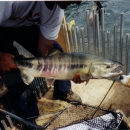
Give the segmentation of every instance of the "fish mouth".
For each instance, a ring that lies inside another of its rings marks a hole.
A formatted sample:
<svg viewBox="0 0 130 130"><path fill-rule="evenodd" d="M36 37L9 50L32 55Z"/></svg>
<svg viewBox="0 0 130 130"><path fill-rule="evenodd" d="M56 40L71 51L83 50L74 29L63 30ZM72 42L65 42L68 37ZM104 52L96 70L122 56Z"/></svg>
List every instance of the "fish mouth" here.
<svg viewBox="0 0 130 130"><path fill-rule="evenodd" d="M101 76L104 78L108 78L118 76L122 74L123 72L121 70L117 72L111 72Z"/></svg>
<svg viewBox="0 0 130 130"><path fill-rule="evenodd" d="M104 74L103 73L102 78L109 78L121 75L123 73L121 69L122 65L121 64L117 64L119 65L115 66L115 68L111 71L106 74ZM117 70L116 71L116 69L117 69Z"/></svg>

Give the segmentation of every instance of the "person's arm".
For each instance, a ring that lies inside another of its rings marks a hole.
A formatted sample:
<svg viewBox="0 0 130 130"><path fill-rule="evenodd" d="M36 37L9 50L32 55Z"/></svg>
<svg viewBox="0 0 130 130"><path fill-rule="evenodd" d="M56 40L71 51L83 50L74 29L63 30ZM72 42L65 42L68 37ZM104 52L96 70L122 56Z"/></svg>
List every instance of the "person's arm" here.
<svg viewBox="0 0 130 130"><path fill-rule="evenodd" d="M53 47L54 41L55 40L50 40L46 38L40 33L39 37L38 46L38 56L40 56L44 57L48 55L48 52L51 47Z"/></svg>
<svg viewBox="0 0 130 130"><path fill-rule="evenodd" d="M0 72L4 72L9 71L13 69L16 69L16 65L14 63L14 56L12 54L0 52Z"/></svg>

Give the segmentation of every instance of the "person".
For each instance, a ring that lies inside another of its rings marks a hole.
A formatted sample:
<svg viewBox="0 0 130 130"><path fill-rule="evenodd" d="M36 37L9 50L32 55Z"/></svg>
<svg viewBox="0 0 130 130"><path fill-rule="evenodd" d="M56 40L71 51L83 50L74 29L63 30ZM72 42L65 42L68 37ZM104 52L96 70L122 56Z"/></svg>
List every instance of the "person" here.
<svg viewBox="0 0 130 130"><path fill-rule="evenodd" d="M63 52L63 51L59 43L56 42L56 38L58 37L58 33L60 29L60 26L62 22L62 19L64 15L64 9L65 9L71 4L75 4L79 5L82 1L1 1L0 4L0 72L5 73L12 71L18 71L16 66L14 63L14 58L20 58L18 51L13 45L13 41L16 41L35 56L37 57L39 56L44 57L48 55L49 50L53 47ZM8 88L9 92L12 96L14 101L17 106L17 108L15 111L17 115L23 118L27 118L31 117L36 116L39 114L37 105L35 101L32 93L30 89L30 87L23 83L22 84L18 84L10 86L5 86ZM71 86L70 81L60 81L56 80L54 84L54 92L53 94L54 98L68 101L72 101L81 102L81 98L71 90ZM76 83L80 83L81 82L80 78L78 74L77 73L74 77L73 81Z"/></svg>

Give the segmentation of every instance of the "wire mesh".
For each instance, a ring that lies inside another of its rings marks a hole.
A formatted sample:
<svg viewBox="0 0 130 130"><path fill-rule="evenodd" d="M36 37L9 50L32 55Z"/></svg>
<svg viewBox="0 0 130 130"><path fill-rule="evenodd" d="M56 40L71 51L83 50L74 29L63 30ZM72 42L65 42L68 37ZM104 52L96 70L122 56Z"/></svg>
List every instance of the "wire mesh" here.
<svg viewBox="0 0 130 130"><path fill-rule="evenodd" d="M97 107L89 106L85 104L77 105L72 104L68 106L59 112L52 115L50 115L50 121L49 121L45 123L45 121L42 125L42 121L43 120L45 119L41 118L42 119L41 122L40 122L41 124L37 124L39 125L43 126L41 127L47 130L54 130L60 128L61 128L75 124L85 121L98 117L102 116L106 114L110 113L114 115L116 115L118 114L110 110L105 110ZM120 122L121 124L122 119L122 115L120 115L119 123L116 126L117 128L119 124ZM94 123L93 124L94 126Z"/></svg>

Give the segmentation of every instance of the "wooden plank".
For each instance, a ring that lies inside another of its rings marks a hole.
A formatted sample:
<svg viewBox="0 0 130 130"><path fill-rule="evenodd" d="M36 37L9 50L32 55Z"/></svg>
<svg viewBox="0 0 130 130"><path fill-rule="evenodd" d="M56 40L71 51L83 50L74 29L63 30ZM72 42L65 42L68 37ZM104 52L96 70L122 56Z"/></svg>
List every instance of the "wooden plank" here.
<svg viewBox="0 0 130 130"><path fill-rule="evenodd" d="M99 106L102 101L111 87L113 83L113 81L112 80L102 79L92 79L86 84L85 82L81 84L76 84L72 82L71 81L72 85L72 90L76 93L81 97L82 101L84 104L88 104L94 106Z"/></svg>
<svg viewBox="0 0 130 130"><path fill-rule="evenodd" d="M66 48L66 44L64 38L64 36L63 31L61 26L58 36L58 37L56 41L60 44L64 52L67 52ZM63 20L63 24L66 24L65 17Z"/></svg>
<svg viewBox="0 0 130 130"><path fill-rule="evenodd" d="M124 114L125 117L124 118L125 121L130 128L130 88L125 86L118 82L115 82L111 89L102 103L100 107L107 109L111 109L115 111L118 110L120 111L121 110Z"/></svg>

